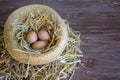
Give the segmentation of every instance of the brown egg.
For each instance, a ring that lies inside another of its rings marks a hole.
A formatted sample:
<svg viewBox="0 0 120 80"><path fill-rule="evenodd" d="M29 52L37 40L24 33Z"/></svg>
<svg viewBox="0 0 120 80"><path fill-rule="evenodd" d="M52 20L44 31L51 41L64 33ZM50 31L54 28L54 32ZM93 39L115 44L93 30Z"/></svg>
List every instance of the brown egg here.
<svg viewBox="0 0 120 80"><path fill-rule="evenodd" d="M47 41L51 38L50 37L49 33L45 30L42 30L38 32L38 37L40 40Z"/></svg>
<svg viewBox="0 0 120 80"><path fill-rule="evenodd" d="M47 46L47 42L43 41L36 41L34 44L33 42L32 49L36 50L39 50L45 48Z"/></svg>
<svg viewBox="0 0 120 80"><path fill-rule="evenodd" d="M28 31L26 38L27 42L29 42L31 44L37 41L37 36L36 32L32 31L30 31L29 33Z"/></svg>

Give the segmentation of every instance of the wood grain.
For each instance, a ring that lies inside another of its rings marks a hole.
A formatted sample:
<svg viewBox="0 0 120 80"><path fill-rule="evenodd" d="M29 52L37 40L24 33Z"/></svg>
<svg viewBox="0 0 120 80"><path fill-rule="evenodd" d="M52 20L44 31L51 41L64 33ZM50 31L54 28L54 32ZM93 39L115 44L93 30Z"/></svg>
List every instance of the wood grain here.
<svg viewBox="0 0 120 80"><path fill-rule="evenodd" d="M1 30L3 30L3 26L7 18L10 14L12 12L16 9L22 6L30 4L45 4L53 8L61 15L63 19L67 19L69 21L70 25L70 27L81 32L81 40L82 38L81 48L83 52L84 55L83 62L87 68L87 69L78 66L78 67L73 78L73 80L120 80L120 0L0 0L0 20Z"/></svg>

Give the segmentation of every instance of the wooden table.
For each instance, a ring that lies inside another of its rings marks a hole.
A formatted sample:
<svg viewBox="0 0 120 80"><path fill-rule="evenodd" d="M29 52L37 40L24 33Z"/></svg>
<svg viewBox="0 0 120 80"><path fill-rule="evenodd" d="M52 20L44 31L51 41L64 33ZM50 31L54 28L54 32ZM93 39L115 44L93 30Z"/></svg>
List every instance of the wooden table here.
<svg viewBox="0 0 120 80"><path fill-rule="evenodd" d="M77 30L81 32L81 41L82 39L81 46L81 50L82 50L84 55L83 62L87 68L88 69L86 69L82 67L78 67L76 70L76 72L73 78L73 80L120 80L120 0L0 0L0 22L1 28L0 30L3 30L3 26L7 18L10 14L12 12L16 9L22 6L30 4L45 4L53 8L61 15L63 19L67 19L70 23L70 27L71 27L75 30Z"/></svg>

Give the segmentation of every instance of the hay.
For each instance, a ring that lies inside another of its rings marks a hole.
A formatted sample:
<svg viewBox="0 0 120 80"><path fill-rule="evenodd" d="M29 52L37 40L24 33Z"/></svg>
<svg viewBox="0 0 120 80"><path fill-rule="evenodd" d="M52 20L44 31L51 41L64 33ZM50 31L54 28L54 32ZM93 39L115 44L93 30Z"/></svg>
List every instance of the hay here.
<svg viewBox="0 0 120 80"><path fill-rule="evenodd" d="M80 50L80 33L77 31L75 31L70 28L69 29L69 25L67 21L64 21L67 26L67 28L69 36L68 43L65 49L60 57L56 60L50 63L42 65L32 65L28 63L29 64L24 64L17 61L12 58L9 54L4 43L3 33L0 34L0 80L35 80L63 80L63 79L67 80L71 80L73 75L74 75L75 69L76 64L79 63L81 64L81 57L83 57L82 52ZM17 37L16 38L19 43L19 44L15 45L21 49L15 48L15 49L23 51L25 50L31 52L31 54L35 51L30 49L29 45L24 39L26 32L27 32L32 29L36 31L37 32L39 27L40 30L41 28L42 30L43 26L41 26L33 28L34 27L29 28L28 24L30 24L28 19L30 19L29 16L26 21L25 23L19 22L13 24L15 30L17 30L13 33L15 33ZM60 39L59 33L60 29L60 28L53 27L55 28L51 30L55 30L51 33L49 32L52 38L51 39L49 43L47 48L44 50L38 52L46 52L52 49L56 43L56 41ZM47 26L53 26L57 24L54 23L54 25L48 20L49 25ZM48 27L44 29L48 29L47 31L52 28L48 28ZM30 15L33 17L35 16L31 13ZM39 21L37 23L37 20L35 24L37 25ZM19 26L19 28L15 27L18 26ZM46 19L46 17L43 18ZM40 22L39 26L41 24ZM53 36L51 35L54 34ZM58 25L57 27L59 27ZM17 32L18 30L18 34Z"/></svg>

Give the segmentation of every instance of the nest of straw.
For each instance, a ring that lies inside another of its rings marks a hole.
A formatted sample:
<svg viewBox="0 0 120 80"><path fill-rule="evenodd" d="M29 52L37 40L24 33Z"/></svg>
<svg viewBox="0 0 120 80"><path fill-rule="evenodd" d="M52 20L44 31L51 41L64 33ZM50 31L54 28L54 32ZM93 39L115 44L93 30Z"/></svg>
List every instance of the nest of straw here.
<svg viewBox="0 0 120 80"><path fill-rule="evenodd" d="M65 80L71 80L74 73L76 64L81 64L81 57L83 57L82 53L80 50L80 33L77 31L72 30L69 26L68 22L64 20L65 23L67 27L68 35L68 43L63 52L58 59L50 63L41 65L33 65L28 63L28 64L21 63L13 59L9 54L9 52L8 52L4 42L3 33L0 34L0 80L13 80L11 79L18 80ZM15 49L28 52L32 54L36 54L39 52L34 50L33 51L30 47L30 43L29 45L25 40L25 36L28 31L33 30L37 32L39 32L37 31L43 29L47 30L50 35L51 39L49 42L49 43L45 49L43 50L39 50L40 53L48 52L49 51L55 47L55 45L60 38L59 34L60 34L61 29L60 26L57 26L57 22L53 22L46 16L42 14L38 14L34 15L35 14L31 13L24 22L18 22L16 19L12 24L14 30L13 30L15 35L16 41L14 42L18 43L15 47ZM34 25L35 27L32 26ZM53 26L55 27L50 27ZM32 27L29 27L30 26Z"/></svg>
<svg viewBox="0 0 120 80"><path fill-rule="evenodd" d="M55 17L51 15L49 17L48 14L45 12L40 13L38 9L38 11L30 13L28 17L24 20L26 21L21 22L16 19L12 24L11 24L13 28L13 33L15 38L14 40L16 41L13 41L17 44L14 46L14 50L15 49L22 52L27 52L27 53L29 52L31 54L36 54L45 53L53 49L54 47L55 49L55 44L59 41L61 37L60 32L61 34L61 28L58 24L57 20L51 20ZM49 34L51 38L48 43L47 47L45 49L39 50L33 50L30 46L30 44L26 42L25 38L27 33L30 31L35 31L37 34L39 30L46 30Z"/></svg>

